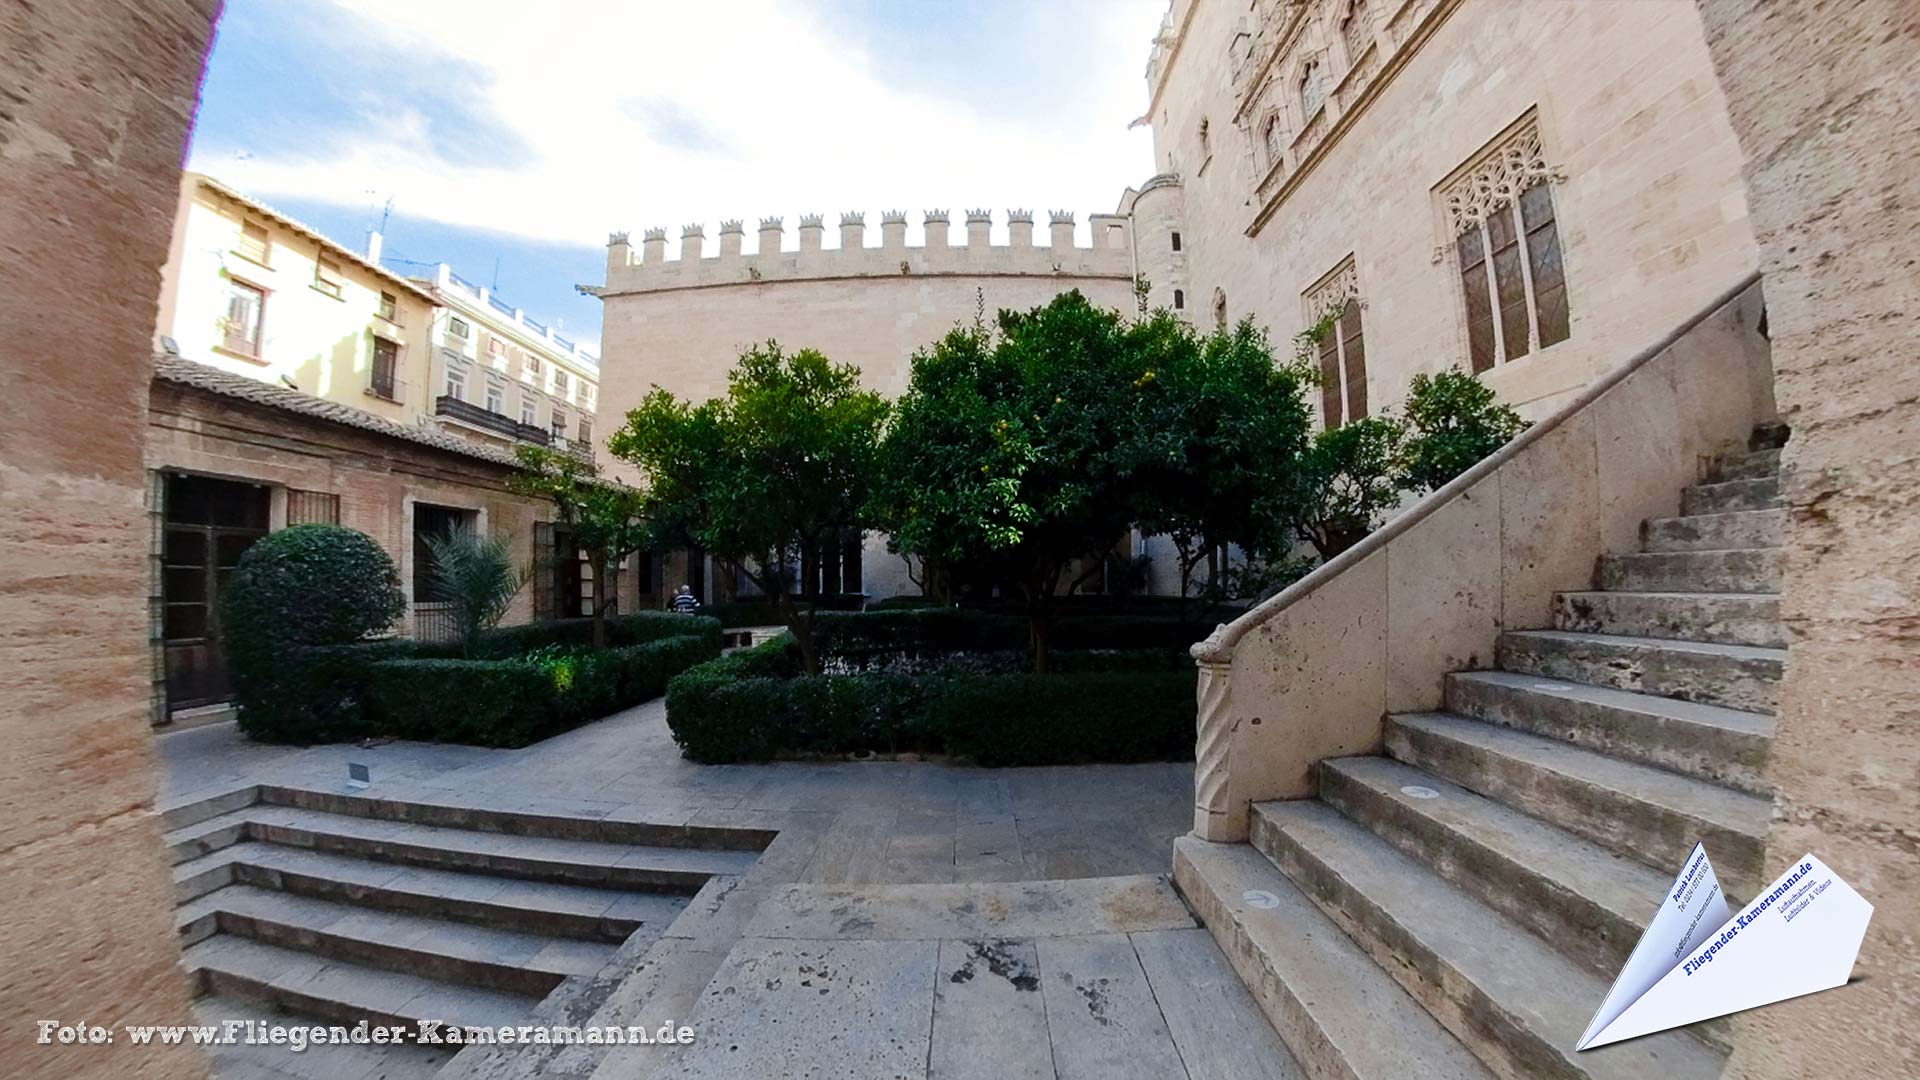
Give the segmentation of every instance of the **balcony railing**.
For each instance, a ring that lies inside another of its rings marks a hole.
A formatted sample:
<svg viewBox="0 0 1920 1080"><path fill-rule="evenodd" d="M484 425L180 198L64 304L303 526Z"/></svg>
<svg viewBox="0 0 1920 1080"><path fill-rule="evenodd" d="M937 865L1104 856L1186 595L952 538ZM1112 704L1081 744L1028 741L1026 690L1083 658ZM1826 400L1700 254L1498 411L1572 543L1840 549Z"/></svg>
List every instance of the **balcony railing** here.
<svg viewBox="0 0 1920 1080"><path fill-rule="evenodd" d="M510 439L542 445L550 444L550 434L540 427L520 423L512 418L447 395L442 395L436 400L435 415L450 419L497 434Z"/></svg>

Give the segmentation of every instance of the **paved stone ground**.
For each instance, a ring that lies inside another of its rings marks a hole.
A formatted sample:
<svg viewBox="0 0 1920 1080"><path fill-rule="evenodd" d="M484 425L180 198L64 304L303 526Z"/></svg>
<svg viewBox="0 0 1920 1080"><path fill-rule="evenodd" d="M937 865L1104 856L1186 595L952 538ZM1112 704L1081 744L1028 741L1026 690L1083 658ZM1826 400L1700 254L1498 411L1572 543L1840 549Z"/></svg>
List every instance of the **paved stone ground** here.
<svg viewBox="0 0 1920 1080"><path fill-rule="evenodd" d="M333 789L344 783L347 761L365 761L373 770L372 794L458 802L560 800L588 813L667 823L720 824L773 815L782 827L806 826L823 834L817 851L794 880L821 883L945 882L1061 879L1168 871L1173 838L1191 828L1190 763L987 769L933 762L848 762L702 766L682 759L665 726L663 703L657 700L525 749L508 751L414 743L374 746L275 747L251 743L226 723L159 736L165 774L162 804L185 802L251 781Z"/></svg>
<svg viewBox="0 0 1920 1080"><path fill-rule="evenodd" d="M1294 1064L1204 930L1198 928L1166 880L1173 838L1191 827L1189 763L990 770L935 762L837 762L701 767L679 757L656 701L518 752L408 743L302 748L256 746L225 724L160 737L167 776L162 805L192 801L249 782L338 789L352 760L372 767L374 796L631 820L776 829L779 835L745 876L712 880L658 941L629 948L594 979L571 981L541 1004L530 1022L609 1024L689 1023L700 1034L695 1047L542 1050L475 1048L454 1058L442 1077L494 1080L527 1076L604 1080L679 1077L1137 1077L1152 1080L1294 1077ZM344 1075L426 1076L438 1059L343 1060ZM222 1061L221 1074L272 1076L257 1059Z"/></svg>

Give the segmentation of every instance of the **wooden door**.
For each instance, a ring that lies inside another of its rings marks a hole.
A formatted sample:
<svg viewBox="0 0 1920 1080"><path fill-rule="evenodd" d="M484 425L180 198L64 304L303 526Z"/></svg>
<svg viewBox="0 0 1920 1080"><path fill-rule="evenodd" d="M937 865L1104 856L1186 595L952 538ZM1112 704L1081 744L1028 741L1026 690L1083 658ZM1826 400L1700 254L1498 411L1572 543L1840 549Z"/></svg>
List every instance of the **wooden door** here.
<svg viewBox="0 0 1920 1080"><path fill-rule="evenodd" d="M162 564L163 635L169 711L230 700L232 690L220 634L220 596L245 550L268 532L270 496L266 486L170 473L166 481L164 537Z"/></svg>

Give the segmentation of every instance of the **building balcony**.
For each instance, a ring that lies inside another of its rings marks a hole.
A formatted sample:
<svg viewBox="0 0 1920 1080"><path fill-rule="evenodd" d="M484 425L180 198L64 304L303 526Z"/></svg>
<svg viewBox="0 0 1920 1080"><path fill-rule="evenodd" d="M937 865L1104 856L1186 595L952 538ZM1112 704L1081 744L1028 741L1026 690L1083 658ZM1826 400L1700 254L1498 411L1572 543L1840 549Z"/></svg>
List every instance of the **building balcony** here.
<svg viewBox="0 0 1920 1080"><path fill-rule="evenodd" d="M512 418L448 395L436 398L435 415L512 440L540 445L549 445L550 434L542 428L520 423Z"/></svg>

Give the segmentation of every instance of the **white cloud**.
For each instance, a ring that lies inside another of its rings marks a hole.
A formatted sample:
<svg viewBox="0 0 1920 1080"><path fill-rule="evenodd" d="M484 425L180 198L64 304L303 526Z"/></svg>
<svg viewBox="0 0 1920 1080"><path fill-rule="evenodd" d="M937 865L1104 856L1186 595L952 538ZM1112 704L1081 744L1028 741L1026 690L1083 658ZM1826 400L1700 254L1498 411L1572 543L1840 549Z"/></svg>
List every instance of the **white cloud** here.
<svg viewBox="0 0 1920 1080"><path fill-rule="evenodd" d="M485 72L487 100L473 104L525 142L521 154L481 166L452 166L434 156L415 108L368 120L363 137L320 159L269 154L211 164L225 179L262 197L364 204L369 188L394 197L400 211L460 226L494 229L548 241L598 244L609 230L664 225L676 242L681 224L739 218L783 214L791 241L799 213L882 209L1068 207L1082 215L1110 210L1125 184L1141 180L1152 164L1147 135L1125 127L1144 105L1143 59L1166 0L1068 0L1018 26L982 26L982 34L1052 33L1069 24L1077 35L1048 54L1087 69L1070 79L1035 80L1072 87L1071 100L1036 100L1020 115L993 115L955 93L888 85L855 34L800 5L762 0L694 4L591 0L567 4L477 3L466 0L337 0L345 33L374 35L417 52L445 52Z"/></svg>

